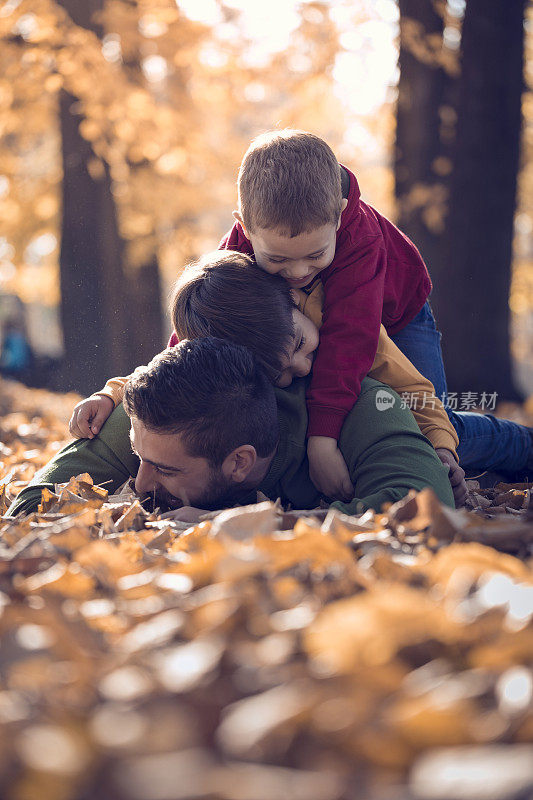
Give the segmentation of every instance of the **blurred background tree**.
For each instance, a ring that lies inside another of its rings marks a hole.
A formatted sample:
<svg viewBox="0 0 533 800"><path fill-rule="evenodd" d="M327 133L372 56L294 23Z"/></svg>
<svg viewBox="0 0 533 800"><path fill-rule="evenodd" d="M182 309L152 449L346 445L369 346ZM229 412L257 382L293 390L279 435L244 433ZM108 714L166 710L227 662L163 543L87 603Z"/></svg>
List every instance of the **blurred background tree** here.
<svg viewBox="0 0 533 800"><path fill-rule="evenodd" d="M525 0L516 0L503 4L496 0L470 0L465 4L434 4L411 0L400 0L400 28L401 34L396 163L396 190L401 210L399 226L416 242L430 267L435 286L433 303L443 335L443 349L449 385L455 390L481 392L489 386L502 397L516 399L511 366L509 298L521 124L521 101L523 89L524 18Z"/></svg>
<svg viewBox="0 0 533 800"><path fill-rule="evenodd" d="M61 389L95 390L108 375L126 372L164 346L169 331L165 305L169 287L186 262L216 245L231 221L238 164L251 138L264 129L287 125L312 130L328 140L342 161L357 172L365 199L396 220L424 254L436 286L432 300L442 330L450 390L497 391L508 398L514 395L509 353L509 313L514 312L513 349L522 389L533 391L530 351L533 334L532 207L531 3L515 0L505 4L492 0L375 0L308 2L274 0L265 7L240 0L6 0L0 4L0 93L5 111L0 124L0 323L20 297L26 306L33 349L54 359L54 368L35 378ZM520 107L523 115L522 161L519 173ZM520 175L518 209L515 214L516 176ZM509 298L514 217L513 281ZM521 58L525 29L526 59Z"/></svg>

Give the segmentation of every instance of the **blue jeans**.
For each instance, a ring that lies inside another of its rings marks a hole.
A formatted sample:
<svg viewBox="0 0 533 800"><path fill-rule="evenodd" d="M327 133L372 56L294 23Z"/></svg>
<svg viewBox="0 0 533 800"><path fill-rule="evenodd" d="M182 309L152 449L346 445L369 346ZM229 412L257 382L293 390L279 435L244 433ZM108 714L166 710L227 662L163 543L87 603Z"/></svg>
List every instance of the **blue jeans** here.
<svg viewBox="0 0 533 800"><path fill-rule="evenodd" d="M459 438L458 456L462 467L481 471L490 470L504 472L513 475L526 472L531 455L533 438L525 427L511 421L499 419L489 414L453 410L445 403L446 410ZM441 399L448 398L448 394L440 341L442 335L437 329L430 305L427 301L417 316L404 329L390 337L398 347L420 372L433 383L436 396Z"/></svg>

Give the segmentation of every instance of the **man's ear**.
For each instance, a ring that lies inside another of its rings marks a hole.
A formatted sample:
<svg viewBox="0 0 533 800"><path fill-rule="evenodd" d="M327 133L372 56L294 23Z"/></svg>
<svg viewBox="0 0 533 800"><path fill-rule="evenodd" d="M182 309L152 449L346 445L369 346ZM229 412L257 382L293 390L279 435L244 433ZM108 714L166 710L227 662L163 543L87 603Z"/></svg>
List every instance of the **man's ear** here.
<svg viewBox="0 0 533 800"><path fill-rule="evenodd" d="M336 228L336 230L338 230L341 224L341 220L343 211L346 209L348 202L347 198L343 198L341 205L341 211Z"/></svg>
<svg viewBox="0 0 533 800"><path fill-rule="evenodd" d="M245 226L241 215L238 210L233 210L232 215L236 223L237 222L241 227L246 237L249 238L249 236Z"/></svg>
<svg viewBox="0 0 533 800"><path fill-rule="evenodd" d="M238 483L244 482L257 462L257 454L255 448L251 445L242 445L237 448L228 455L222 464L222 472L226 478L230 478L233 482Z"/></svg>

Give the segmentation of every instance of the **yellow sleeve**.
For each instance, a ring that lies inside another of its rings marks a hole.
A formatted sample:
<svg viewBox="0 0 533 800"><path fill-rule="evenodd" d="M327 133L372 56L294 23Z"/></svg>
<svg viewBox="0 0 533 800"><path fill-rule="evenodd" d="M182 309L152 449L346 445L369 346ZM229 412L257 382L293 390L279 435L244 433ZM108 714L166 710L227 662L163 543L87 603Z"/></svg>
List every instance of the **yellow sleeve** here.
<svg viewBox="0 0 533 800"><path fill-rule="evenodd" d="M322 322L322 312L324 300L324 293L322 283L318 277L311 286L310 292L298 289L292 291L298 296L298 309L306 316L320 329Z"/></svg>
<svg viewBox="0 0 533 800"><path fill-rule="evenodd" d="M441 401L435 396L433 384L421 374L390 338L382 324L377 351L369 376L388 385L401 396L403 395L423 435L427 437L435 449L448 449L458 461L456 450L458 443L457 434L450 421ZM296 290L299 310L303 313L320 329L322 322L322 314L324 294L321 282L318 278L308 291Z"/></svg>
<svg viewBox="0 0 533 800"><path fill-rule="evenodd" d="M450 451L458 461L456 449L459 442L457 434L451 423L440 399L436 397L432 383L421 374L393 342L381 325L377 352L369 376L388 385L404 398L424 436L428 438L435 449L442 448Z"/></svg>
<svg viewBox="0 0 533 800"><path fill-rule="evenodd" d="M95 393L101 395L109 397L113 400L115 407L122 401L125 385L129 379L130 375L125 377L116 377L108 380L102 390Z"/></svg>

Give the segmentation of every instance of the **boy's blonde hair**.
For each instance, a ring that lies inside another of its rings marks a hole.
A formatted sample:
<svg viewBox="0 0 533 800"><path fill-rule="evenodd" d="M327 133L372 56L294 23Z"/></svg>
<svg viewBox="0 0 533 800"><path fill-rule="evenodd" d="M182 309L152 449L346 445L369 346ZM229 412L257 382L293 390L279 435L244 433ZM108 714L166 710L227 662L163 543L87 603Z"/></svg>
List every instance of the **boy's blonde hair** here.
<svg viewBox="0 0 533 800"><path fill-rule="evenodd" d="M258 229L273 229L287 231L293 237L331 223L336 225L342 210L342 197L340 167L333 152L326 142L315 135L303 131L286 129L267 132L255 138L243 158L238 177L239 210L246 228L252 233Z"/></svg>

